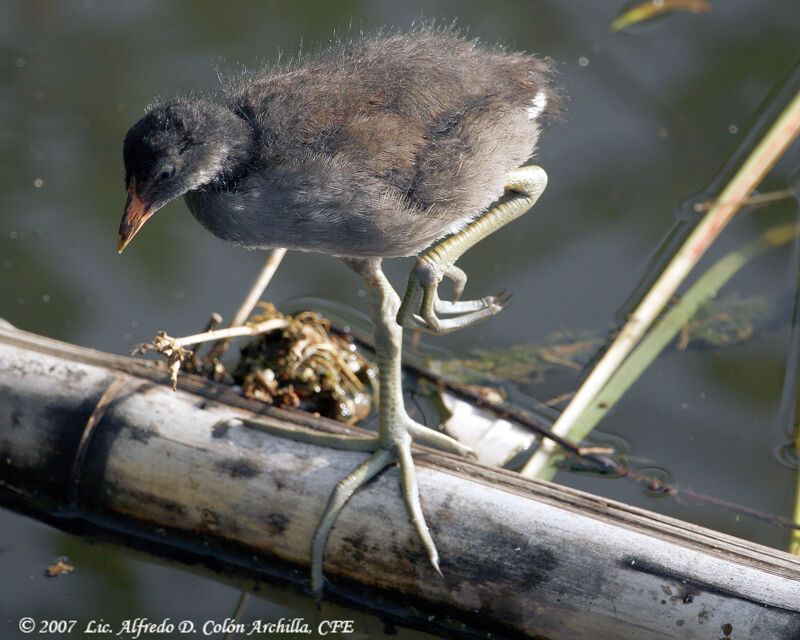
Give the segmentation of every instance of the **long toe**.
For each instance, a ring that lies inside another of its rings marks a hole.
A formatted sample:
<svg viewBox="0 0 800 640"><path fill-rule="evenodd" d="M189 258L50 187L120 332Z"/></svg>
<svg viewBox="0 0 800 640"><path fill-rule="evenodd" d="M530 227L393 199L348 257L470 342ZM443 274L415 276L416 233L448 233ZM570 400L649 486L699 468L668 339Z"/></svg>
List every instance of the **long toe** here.
<svg viewBox="0 0 800 640"><path fill-rule="evenodd" d="M420 424L414 421L409 418L407 422L408 433L414 438L426 443L440 448L450 453L474 459L476 457L472 449L451 437L445 434Z"/></svg>
<svg viewBox="0 0 800 640"><path fill-rule="evenodd" d="M400 465L401 475L401 484L407 508L409 512L410 518L427 553L431 564L438 573L442 575L439 565L439 555L425 520L420 501L416 472L410 448L411 439L407 437L397 444L397 458Z"/></svg>
<svg viewBox="0 0 800 640"><path fill-rule="evenodd" d="M439 335L448 333L471 326L497 314L505 308L505 304L501 304L490 296L488 306L479 310L452 316L447 318L440 318L434 312L427 313L422 316L415 314L405 326L428 333Z"/></svg>
<svg viewBox="0 0 800 640"><path fill-rule="evenodd" d="M330 531L344 506L355 491L388 466L395 460L395 453L390 449L381 447L375 451L369 459L357 467L354 471L337 483L330 497L325 510L320 519L312 539L311 560L311 588L316 600L321 599L324 582L323 573L323 560L325 547Z"/></svg>

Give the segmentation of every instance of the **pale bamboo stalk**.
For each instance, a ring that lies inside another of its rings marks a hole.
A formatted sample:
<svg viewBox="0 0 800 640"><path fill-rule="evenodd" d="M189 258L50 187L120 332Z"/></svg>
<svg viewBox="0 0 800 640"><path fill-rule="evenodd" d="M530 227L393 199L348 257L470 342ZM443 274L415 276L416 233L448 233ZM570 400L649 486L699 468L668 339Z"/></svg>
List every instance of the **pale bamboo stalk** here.
<svg viewBox="0 0 800 640"><path fill-rule="evenodd" d="M271 318L271 319L256 323L250 323L240 326L234 326L223 329L212 330L179 338L172 339L172 344L175 348L217 340L230 340L236 337L247 336L255 336L288 326L288 321L283 318Z"/></svg>
<svg viewBox="0 0 800 640"><path fill-rule="evenodd" d="M276 248L271 251L251 289L234 316L229 327L236 327L244 324L261 297L276 271L287 251L285 248Z"/></svg>
<svg viewBox="0 0 800 640"><path fill-rule="evenodd" d="M583 413L573 426L568 437L570 441L581 441L590 433L680 331L690 321L702 304L718 291L748 262L766 251L782 246L797 238L800 228L797 223L775 225L767 230L757 239L727 254L708 269L683 293L679 302L663 315L614 374L598 395L595 403ZM552 463L537 475L538 479L551 480L558 469Z"/></svg>
<svg viewBox="0 0 800 640"><path fill-rule="evenodd" d="M236 312L229 326L230 329L244 325L275 273L286 253L287 249L283 248L276 248L271 251L258 276L244 300ZM252 335L247 333L245 334L238 334L222 338L213 345L203 360L206 364L210 364L214 359L218 359L227 349L233 337L240 335Z"/></svg>

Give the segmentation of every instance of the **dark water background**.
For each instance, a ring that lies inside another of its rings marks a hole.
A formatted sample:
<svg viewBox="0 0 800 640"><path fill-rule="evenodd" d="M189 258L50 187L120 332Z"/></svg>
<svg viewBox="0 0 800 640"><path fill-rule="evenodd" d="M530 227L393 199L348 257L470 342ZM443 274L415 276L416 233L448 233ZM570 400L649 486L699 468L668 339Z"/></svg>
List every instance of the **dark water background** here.
<svg viewBox="0 0 800 640"><path fill-rule="evenodd" d="M658 248L678 219L693 219L685 200L704 191L771 90L781 83L799 53L800 14L796 0L726 0L705 16L677 14L614 36L607 28L622 3L582 1L440 2L47 2L30 0L0 4L0 316L22 329L120 354L164 328L176 336L197 332L214 309L230 317L264 257L223 244L203 230L178 201L157 214L122 257L116 253L116 235L124 200L121 142L126 131L154 98L217 87L216 72L227 74L328 42L332 36L385 26L404 28L420 18L458 23L473 36L555 58L569 102L567 120L544 133L537 162L548 170L550 185L534 211L474 249L458 263L471 275L467 293L478 296L507 288L515 294L515 305L492 321L430 343L466 358L474 346L489 349L542 340L556 330L606 332L614 328ZM762 256L742 270L727 287L743 296L764 295L770 310L750 339L729 349L690 349L661 356L601 427L626 443L633 468L663 468L673 483L776 514L791 514L796 472L775 453L788 439L793 398L783 391L798 267L796 245ZM16 638L18 617L122 620L140 616L222 620L232 613L238 594L233 588L123 552L90 545L15 514L0 511L0 638ZM649 496L625 481L562 473L558 481L769 545L786 549L787 532L727 512ZM315 296L342 308L366 309L359 280L337 261L322 255L290 253L267 293L279 306L301 296ZM762 228L795 216L795 203L787 202L735 220L700 267L755 237ZM306 597L274 590L267 600L252 600L244 619L315 616ZM568 371L530 391L543 400L574 388L580 372ZM356 618L359 638L383 634L380 620L348 610L326 610L326 617ZM798 169L796 147L764 187L782 188ZM68 556L78 571L64 579L46 580L43 569L59 556ZM387 272L401 286L410 263L396 260ZM418 632L399 629L396 638L424 637Z"/></svg>

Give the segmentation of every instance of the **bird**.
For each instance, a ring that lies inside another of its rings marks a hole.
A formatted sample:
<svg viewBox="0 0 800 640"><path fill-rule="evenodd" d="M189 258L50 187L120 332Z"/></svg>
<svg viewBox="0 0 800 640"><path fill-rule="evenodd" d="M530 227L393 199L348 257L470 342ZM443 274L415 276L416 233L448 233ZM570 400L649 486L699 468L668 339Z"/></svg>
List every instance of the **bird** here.
<svg viewBox="0 0 800 640"><path fill-rule="evenodd" d="M454 264L463 253L486 236L531 209L547 185L547 173L539 166L524 164L534 155L542 129L560 115L562 101L552 60L467 39L453 29L429 26L401 32L362 36L229 81L217 97L177 97L151 106L126 134L123 146L127 198L118 236L120 254L155 211L182 195L196 221L217 237L247 249L285 248L337 257L363 278L370 302L378 370L378 434L369 436L310 433L292 428L266 427L279 435L324 446L370 452L371 456L334 487L311 544L311 591L318 597L322 594L324 550L328 535L345 503L356 490L387 467L397 462L408 513L433 568L441 575L438 553L423 514L411 448L412 438L467 457L472 450L447 435L414 421L405 410L401 380L403 327L438 335L467 327L501 312L510 301L504 293L462 301L467 274ZM417 255L402 299L383 273L382 259ZM452 300L439 299L438 285L447 277L455 290Z"/></svg>

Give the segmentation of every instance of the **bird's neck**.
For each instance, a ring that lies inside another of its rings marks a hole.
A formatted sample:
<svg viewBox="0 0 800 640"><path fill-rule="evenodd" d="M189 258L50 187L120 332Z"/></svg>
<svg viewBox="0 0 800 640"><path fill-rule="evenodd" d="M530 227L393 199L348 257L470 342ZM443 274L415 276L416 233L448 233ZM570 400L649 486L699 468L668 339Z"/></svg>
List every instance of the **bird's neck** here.
<svg viewBox="0 0 800 640"><path fill-rule="evenodd" d="M227 140L228 145L227 156L223 159L222 168L216 186L217 188L228 189L234 188L235 184L247 173L249 168L253 165L257 147L255 133L250 122L243 118L233 111L229 111L230 119L226 122Z"/></svg>
<svg viewBox="0 0 800 640"><path fill-rule="evenodd" d="M257 148L255 131L249 121L228 107L207 101L197 101L196 106L201 115L200 122L195 126L199 130L198 137L207 142L210 150L208 159L213 167L211 180L198 186L205 189L220 190L232 189L253 164Z"/></svg>

